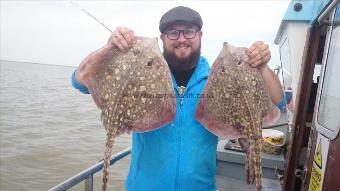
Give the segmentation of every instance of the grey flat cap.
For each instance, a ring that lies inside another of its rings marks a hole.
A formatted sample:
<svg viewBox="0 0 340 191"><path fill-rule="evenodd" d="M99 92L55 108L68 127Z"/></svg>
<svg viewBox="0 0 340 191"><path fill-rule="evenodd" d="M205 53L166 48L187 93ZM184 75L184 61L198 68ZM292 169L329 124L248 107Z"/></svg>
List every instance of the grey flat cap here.
<svg viewBox="0 0 340 191"><path fill-rule="evenodd" d="M173 24L177 23L192 24L198 27L199 30L201 30L203 23L202 19L199 13L192 9L187 7L182 6L178 6L178 7L173 8L168 11L164 14L160 20L159 28L160 32L164 33L164 32L167 28Z"/></svg>

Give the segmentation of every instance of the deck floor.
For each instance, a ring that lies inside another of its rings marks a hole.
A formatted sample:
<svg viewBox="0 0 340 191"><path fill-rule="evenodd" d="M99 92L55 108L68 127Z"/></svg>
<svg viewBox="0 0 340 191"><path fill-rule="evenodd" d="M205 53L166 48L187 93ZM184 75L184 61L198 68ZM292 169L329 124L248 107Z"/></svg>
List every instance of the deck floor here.
<svg viewBox="0 0 340 191"><path fill-rule="evenodd" d="M255 191L255 185L247 185L244 180L240 180L223 176L217 175L216 178L216 182L218 189L218 191ZM278 181L277 181L270 179L263 178L262 181L262 191L280 191L283 189L282 188Z"/></svg>

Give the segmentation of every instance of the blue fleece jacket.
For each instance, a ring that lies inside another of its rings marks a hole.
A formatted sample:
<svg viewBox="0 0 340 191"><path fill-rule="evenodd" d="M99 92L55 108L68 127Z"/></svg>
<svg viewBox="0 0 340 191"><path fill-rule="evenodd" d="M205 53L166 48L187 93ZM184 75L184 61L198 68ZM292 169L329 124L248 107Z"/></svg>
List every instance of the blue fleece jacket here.
<svg viewBox="0 0 340 191"><path fill-rule="evenodd" d="M188 83L181 104L179 91L175 79L172 77L177 101L176 114L173 122L157 130L144 133L133 133L132 152L132 158L129 175L126 181L126 187L128 191L152 191L156 190L169 191L215 191L216 153L217 137L205 129L195 118L195 110L198 100L207 80L209 72L209 66L205 58L201 57L197 66Z"/></svg>

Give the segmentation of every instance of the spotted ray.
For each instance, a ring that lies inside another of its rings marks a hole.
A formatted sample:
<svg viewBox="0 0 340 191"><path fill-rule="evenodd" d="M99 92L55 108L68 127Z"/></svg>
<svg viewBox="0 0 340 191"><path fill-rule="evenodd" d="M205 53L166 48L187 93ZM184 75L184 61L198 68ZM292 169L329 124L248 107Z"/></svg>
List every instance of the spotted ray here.
<svg viewBox="0 0 340 191"><path fill-rule="evenodd" d="M212 66L208 81L201 95L210 95L208 96L201 96L196 112L196 119L202 123L209 131L222 138L229 139L235 139L237 138L245 154L245 167L247 184L253 184L255 179L257 191L261 190L261 178L262 174L261 161L261 120L264 116L272 111L277 113L272 103L269 95L267 91L261 75L257 68L251 68L246 62L248 58L246 54L246 48L240 48L234 47L225 42L222 50ZM274 121L279 116L275 116L268 120Z"/></svg>
<svg viewBox="0 0 340 191"><path fill-rule="evenodd" d="M106 131L106 146L104 159L103 180L102 190L106 190L109 173L109 161L111 156L114 139L118 135L132 131L140 132L149 131L159 128L172 121L174 117L176 104L175 101L174 91L171 79L170 71L166 62L161 53L156 39L141 37L137 37L129 51L125 53L113 48L96 71L95 78L84 83L89 89L94 100L98 107L102 110L101 119Z"/></svg>

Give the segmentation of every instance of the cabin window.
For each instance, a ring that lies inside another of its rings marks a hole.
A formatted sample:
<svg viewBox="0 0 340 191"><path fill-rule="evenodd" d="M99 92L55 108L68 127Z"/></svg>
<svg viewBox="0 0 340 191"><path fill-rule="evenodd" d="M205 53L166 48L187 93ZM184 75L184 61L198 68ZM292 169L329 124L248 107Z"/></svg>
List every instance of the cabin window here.
<svg viewBox="0 0 340 191"><path fill-rule="evenodd" d="M291 65L290 60L289 43L288 38L287 36L281 45L279 50L280 52L280 57L283 77L283 81L284 89L286 90L290 88L292 82L291 81Z"/></svg>
<svg viewBox="0 0 340 191"><path fill-rule="evenodd" d="M319 105L318 109L317 120L320 125L327 129L329 133L333 134L332 137L336 136L340 128L340 82L340 61L339 63L340 57L340 26L338 25L334 27L330 37L328 52L326 59L324 62L325 66L321 93Z"/></svg>
<svg viewBox="0 0 340 191"><path fill-rule="evenodd" d="M281 45L279 50L280 52L280 58L282 66L283 69L284 67L284 71L285 69L290 75L291 71L290 59L289 46L288 37L287 36Z"/></svg>

